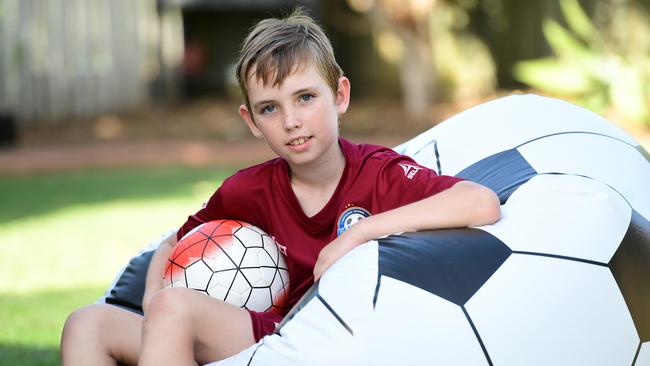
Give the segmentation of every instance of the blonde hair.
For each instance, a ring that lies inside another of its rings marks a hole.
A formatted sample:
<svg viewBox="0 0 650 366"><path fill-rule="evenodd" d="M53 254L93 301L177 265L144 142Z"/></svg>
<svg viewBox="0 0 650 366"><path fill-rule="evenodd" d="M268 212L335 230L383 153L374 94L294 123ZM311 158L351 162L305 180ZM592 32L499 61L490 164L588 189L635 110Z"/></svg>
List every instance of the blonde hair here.
<svg viewBox="0 0 650 366"><path fill-rule="evenodd" d="M298 66L304 66L311 62L315 65L334 93L337 92L339 78L344 75L342 70L335 60L334 53L330 42L319 25L299 7L294 10L288 17L282 19L272 18L262 20L253 27L242 45L239 58L236 67L236 75L247 106L250 108L247 91L247 83L250 70L255 69L254 76L262 81L266 87L273 77L272 86L281 85L285 78L295 71Z"/></svg>

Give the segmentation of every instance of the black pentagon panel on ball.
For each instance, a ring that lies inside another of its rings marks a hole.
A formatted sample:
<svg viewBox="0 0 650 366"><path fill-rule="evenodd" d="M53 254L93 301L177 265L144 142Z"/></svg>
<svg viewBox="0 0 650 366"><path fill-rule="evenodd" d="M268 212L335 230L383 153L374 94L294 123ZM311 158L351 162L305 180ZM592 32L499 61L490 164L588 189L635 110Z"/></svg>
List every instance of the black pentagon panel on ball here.
<svg viewBox="0 0 650 366"><path fill-rule="evenodd" d="M629 309L642 342L650 341L650 266L647 265L650 261L650 222L633 209L630 225L619 247L610 262L609 266Z"/></svg>
<svg viewBox="0 0 650 366"><path fill-rule="evenodd" d="M399 280L434 294L460 306L464 305L491 276L511 254L511 249L493 235L478 229L468 228L466 229L456 229L425 231L391 236L379 239L379 274Z"/></svg>
<svg viewBox="0 0 650 366"><path fill-rule="evenodd" d="M511 149L494 154L475 163L461 171L456 176L462 178L481 184L493 190L498 196L501 204L504 204L513 192L520 186L537 174L535 170L524 158L517 149Z"/></svg>

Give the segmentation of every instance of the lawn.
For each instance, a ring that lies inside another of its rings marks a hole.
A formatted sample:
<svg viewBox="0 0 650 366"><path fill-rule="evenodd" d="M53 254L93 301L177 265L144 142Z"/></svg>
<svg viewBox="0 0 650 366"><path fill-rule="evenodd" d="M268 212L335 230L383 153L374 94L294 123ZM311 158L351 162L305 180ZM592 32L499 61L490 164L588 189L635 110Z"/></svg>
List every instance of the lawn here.
<svg viewBox="0 0 650 366"><path fill-rule="evenodd" d="M73 309L96 300L108 286L115 275L138 250L170 228L174 228L182 224L188 215L196 211L220 183L233 169L171 167L167 168L89 170L61 173L13 176L0 175L0 303L0 365L57 365L60 332L66 317Z"/></svg>

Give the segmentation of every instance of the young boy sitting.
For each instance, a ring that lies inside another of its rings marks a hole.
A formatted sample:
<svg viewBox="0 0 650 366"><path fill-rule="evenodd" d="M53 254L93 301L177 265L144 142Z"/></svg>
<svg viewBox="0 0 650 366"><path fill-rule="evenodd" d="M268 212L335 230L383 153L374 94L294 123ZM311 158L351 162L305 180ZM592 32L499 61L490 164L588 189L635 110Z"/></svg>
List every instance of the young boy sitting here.
<svg viewBox="0 0 650 366"><path fill-rule="evenodd" d="M354 144L338 136L339 117L347 111L350 95L350 83L336 62L329 40L318 25L298 9L286 19L264 19L254 27L244 42L236 71L245 100L239 108L239 114L256 137L264 139L279 158L239 171L224 181L203 209L191 216L178 232L179 238L199 224L216 219L231 218L252 223L274 236L278 243L286 247L286 257L291 279L289 307L295 304L306 291L336 260L355 247L377 237L397 232L484 225L498 221L501 207L495 194L483 186L453 177L442 176L385 147ZM109 305L92 305L74 312L66 323L62 339L63 365L99 365L121 363L147 365L184 365L210 362L234 355L273 331L281 317L271 313L258 313L239 308L190 289L178 288L162 289L162 271L173 245L162 244L153 256L149 269L143 303L144 317ZM351 226L344 220L352 214L363 219Z"/></svg>

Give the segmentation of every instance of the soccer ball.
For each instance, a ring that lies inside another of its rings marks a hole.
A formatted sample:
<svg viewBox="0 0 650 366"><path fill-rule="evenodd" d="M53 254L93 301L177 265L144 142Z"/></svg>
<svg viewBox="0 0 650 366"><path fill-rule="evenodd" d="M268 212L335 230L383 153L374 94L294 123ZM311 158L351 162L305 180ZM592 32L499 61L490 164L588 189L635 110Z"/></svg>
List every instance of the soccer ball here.
<svg viewBox="0 0 650 366"><path fill-rule="evenodd" d="M250 310L262 312L268 311L281 313L286 306L289 284L289 276L285 259L273 238L257 227L244 222L233 220L215 220L198 226L179 240L168 260L164 273L164 282L167 287L180 287L191 288L232 304Z"/></svg>
<svg viewBox="0 0 650 366"><path fill-rule="evenodd" d="M495 100L464 112L395 149L444 174L455 175L476 181L495 190L502 203L502 219L498 223L474 228L427 231L387 236L359 246L334 263L293 308L273 334L235 356L210 365L220 366L261 365L576 365L650 365L650 177L650 155L630 137L595 114L562 101L534 96L516 96Z"/></svg>

